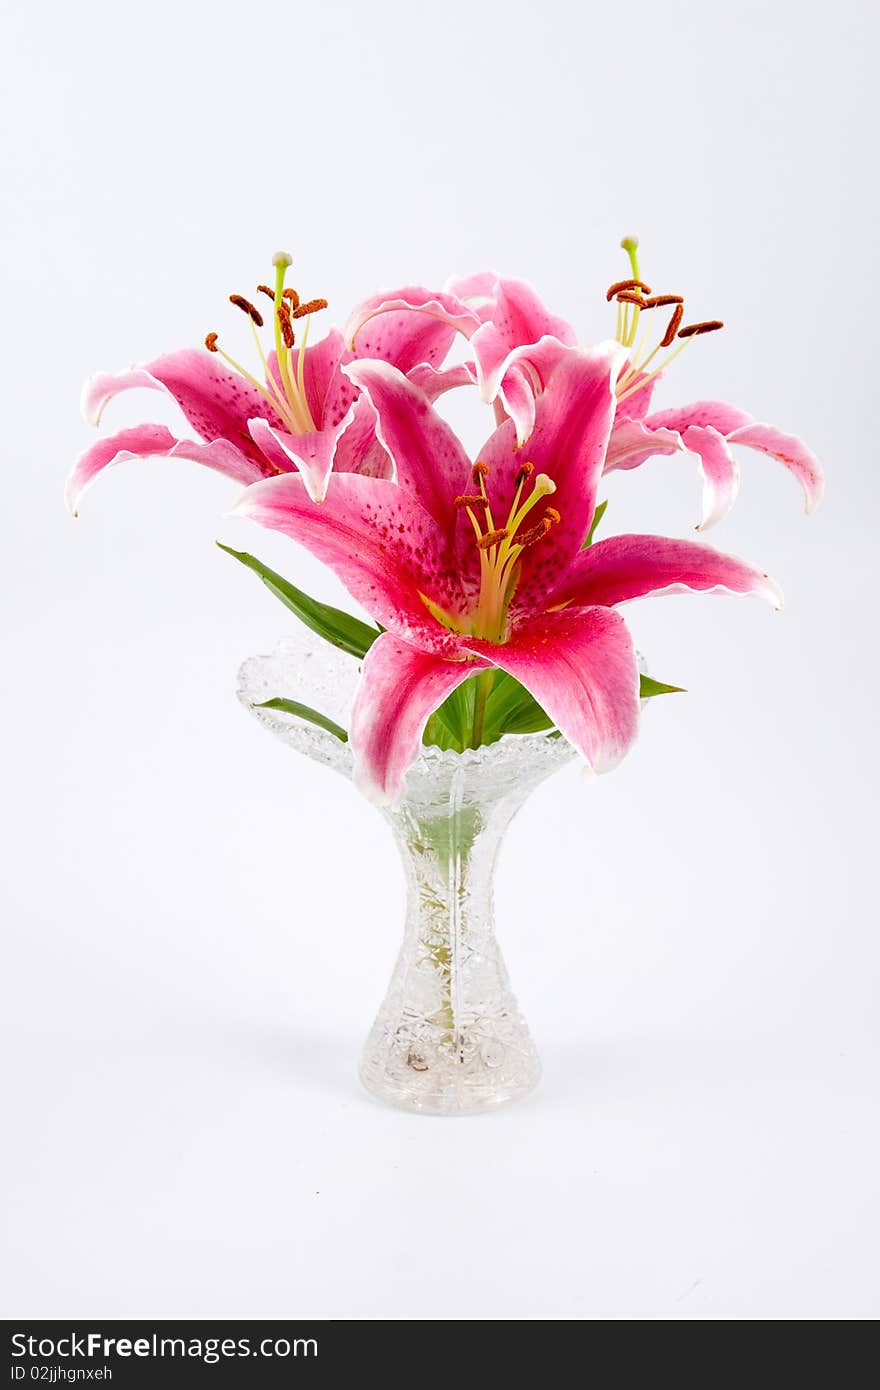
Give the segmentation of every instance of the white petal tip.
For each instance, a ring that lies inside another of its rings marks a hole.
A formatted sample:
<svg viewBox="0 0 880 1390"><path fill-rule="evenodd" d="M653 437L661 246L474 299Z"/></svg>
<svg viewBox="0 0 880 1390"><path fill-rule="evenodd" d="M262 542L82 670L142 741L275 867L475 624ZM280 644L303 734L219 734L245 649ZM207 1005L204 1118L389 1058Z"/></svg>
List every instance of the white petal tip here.
<svg viewBox="0 0 880 1390"><path fill-rule="evenodd" d="M311 501L319 506L325 499L327 490L327 486L326 482L318 484L311 482L300 470L300 476L302 479L307 493Z"/></svg>
<svg viewBox="0 0 880 1390"><path fill-rule="evenodd" d="M782 591L778 584L771 579L769 575L764 575L764 585L761 591L761 595L769 601L776 610L780 612L784 611L784 596Z"/></svg>
<svg viewBox="0 0 880 1390"><path fill-rule="evenodd" d="M395 795L362 773L355 770L353 778L355 787L368 801L379 809L389 810L394 808L401 798L402 790Z"/></svg>
<svg viewBox="0 0 880 1390"><path fill-rule="evenodd" d="M95 406L90 406L90 389L93 378L89 378L84 384L81 394L80 403L81 413L86 423L95 427L99 425L104 403L102 402Z"/></svg>

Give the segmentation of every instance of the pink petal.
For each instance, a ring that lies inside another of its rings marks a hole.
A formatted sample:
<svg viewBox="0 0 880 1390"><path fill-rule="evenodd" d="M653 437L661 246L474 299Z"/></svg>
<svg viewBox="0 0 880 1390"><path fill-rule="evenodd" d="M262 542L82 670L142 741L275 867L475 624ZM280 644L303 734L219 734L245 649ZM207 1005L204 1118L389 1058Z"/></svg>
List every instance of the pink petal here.
<svg viewBox="0 0 880 1390"><path fill-rule="evenodd" d="M291 464L297 468L313 501L321 503L326 493L328 480L333 467L337 443L341 434L352 421L355 409L353 405L338 426L294 435L281 428L273 428L263 418L252 419L248 423L252 437L263 453L270 457L279 449L288 461L285 471L290 471Z"/></svg>
<svg viewBox="0 0 880 1390"><path fill-rule="evenodd" d="M335 474L324 501L318 506L310 498L300 475L291 472L247 488L230 515L244 517L295 539L336 573L352 595L377 622L423 650L461 655L460 637L436 621L420 597L420 592L447 613L463 613L465 603L452 552L437 523L411 494L390 481L345 473Z"/></svg>
<svg viewBox="0 0 880 1390"><path fill-rule="evenodd" d="M510 353L518 347L537 343L542 337L549 336L566 345L573 345L576 341L574 330L566 321L550 314L530 284L512 279L499 278L495 288L492 315L472 336L471 344L476 364L481 395L490 404L498 393Z"/></svg>
<svg viewBox="0 0 880 1390"><path fill-rule="evenodd" d="M639 466L651 457L683 451L684 447L681 437L676 430L649 428L642 420L618 415L615 419L608 446L604 468L605 474L617 470L629 470Z"/></svg>
<svg viewBox="0 0 880 1390"><path fill-rule="evenodd" d="M680 435L677 430L649 425L645 420L617 417L612 431L604 471L629 470L637 467L653 456L688 451L698 457L703 478L703 515L697 530L705 530L722 518L732 505L737 495L739 474L737 465L722 436L711 426L690 425Z"/></svg>
<svg viewBox="0 0 880 1390"><path fill-rule="evenodd" d="M341 363L352 360L353 355L345 346L344 340L340 331L332 328L325 338L306 347L303 368L303 385L310 414L316 429L329 428L339 424L354 402L357 392L340 370ZM276 352L272 350L267 355L267 377L283 397L285 393L279 370ZM289 373L295 381L298 377L301 348L294 348L290 353ZM266 415L265 409L259 413Z"/></svg>
<svg viewBox="0 0 880 1390"><path fill-rule="evenodd" d="M356 361L344 369L348 376L367 396L377 416L376 434L394 462L397 480L401 487L416 497L448 534L454 529L455 513L454 498L467 489L471 464L462 445L449 425L436 413L426 395L399 371L387 363L376 361Z"/></svg>
<svg viewBox="0 0 880 1390"><path fill-rule="evenodd" d="M682 432L690 426L711 427L726 436L733 430L753 422L753 417L736 407L724 402L710 400L697 402L652 413L645 421L646 425L651 428L664 427Z"/></svg>
<svg viewBox="0 0 880 1390"><path fill-rule="evenodd" d="M807 513L811 513L820 503L824 490L824 478L821 464L809 448L797 437L786 434L766 424L755 422L741 426L728 435L728 443L743 445L767 454L781 462L799 481L804 493Z"/></svg>
<svg viewBox="0 0 880 1390"><path fill-rule="evenodd" d="M426 313L414 313L410 309L376 314L357 331L356 350L358 358L370 358L386 361L405 373L422 364L437 368L446 356L456 335L456 328L442 318Z"/></svg>
<svg viewBox="0 0 880 1390"><path fill-rule="evenodd" d="M557 492L546 499L562 516L543 539L523 553L521 586L514 602L533 610L542 607L547 594L554 590L583 542L595 509L595 499L615 409L614 382L624 351L613 344L587 350L565 348L545 389L536 402L536 423L526 448L518 450L513 422L507 420L491 437L478 457L491 468L486 483L496 526L504 526L514 496L518 471L525 460L534 464L534 475L544 472L556 483ZM540 503L529 516L530 527L541 518L545 505Z"/></svg>
<svg viewBox="0 0 880 1390"><path fill-rule="evenodd" d="M496 287L500 278L495 271L484 271L465 276L452 275L447 281L444 287L445 291L463 301L478 314L482 322L491 317Z"/></svg>
<svg viewBox="0 0 880 1390"><path fill-rule="evenodd" d="M530 438L535 422L535 398L544 391L551 376L567 349L557 338L545 335L536 342L515 348L508 354L497 396L507 414L514 422L518 445L522 446Z"/></svg>
<svg viewBox="0 0 880 1390"><path fill-rule="evenodd" d="M662 373L653 374L638 372L626 385L627 390L635 388L632 395L618 404L618 414L620 418L643 419L649 410L655 388L662 379ZM622 370L621 377L625 374Z"/></svg>
<svg viewBox="0 0 880 1390"><path fill-rule="evenodd" d="M483 661L463 660L452 661L415 648L388 632L380 636L367 653L352 713L351 739L355 760L355 781L363 792L380 804L396 803L402 793L406 770L419 755L422 735L429 716L458 685L485 665Z"/></svg>
<svg viewBox="0 0 880 1390"><path fill-rule="evenodd" d="M88 378L84 385L81 398L81 410L87 422L96 426L99 424L106 404L118 393L129 389L142 388L164 390L162 384L152 375L148 369L135 367L118 373L98 373Z"/></svg>
<svg viewBox="0 0 880 1390"><path fill-rule="evenodd" d="M473 385L476 380L476 372L472 363L465 363L438 370L426 363L421 363L407 372L408 379L421 389L432 403L448 391L463 386Z"/></svg>
<svg viewBox="0 0 880 1390"><path fill-rule="evenodd" d="M303 379L307 402L315 425L319 428L333 428L339 425L353 404L355 393L347 379L340 371L340 365L351 358L342 334L338 329L331 329L324 339L306 348L303 372ZM299 350L294 349L292 369L298 371Z"/></svg>
<svg viewBox="0 0 880 1390"><path fill-rule="evenodd" d="M824 490L823 470L816 456L799 438L784 433L771 426L755 421L751 415L727 403L715 401L700 401L690 405L654 413L645 421L650 427L661 426L684 431L690 426L710 427L726 437L728 443L747 446L776 458L798 479L804 492L807 512L813 511L820 501Z"/></svg>
<svg viewBox="0 0 880 1390"><path fill-rule="evenodd" d="M735 502L739 488L739 468L723 436L714 427L692 425L685 429L682 436L683 445L699 458L703 478L702 519L697 529L703 531L711 527L726 515Z"/></svg>
<svg viewBox="0 0 880 1390"><path fill-rule="evenodd" d="M363 476L390 479L393 473L393 465L388 453L376 437L375 429L376 415L367 397L361 394L357 398L353 409L351 422L338 437L332 470L336 473L355 473Z"/></svg>
<svg viewBox="0 0 880 1390"><path fill-rule="evenodd" d="M70 511L76 516L81 496L101 472L114 464L131 459L162 456L187 459L202 464L245 485L263 478L272 470L268 462L255 463L234 445L222 439L208 444L176 439L164 425L143 424L98 440L78 458L67 480L65 498Z"/></svg>
<svg viewBox="0 0 880 1390"><path fill-rule="evenodd" d="M355 351L360 352L359 334L362 328L377 315L403 311L416 312L438 320L469 338L479 326L480 320L472 310L454 295L433 291L421 286L407 286L396 290L380 291L363 302L351 314L345 328L345 340Z"/></svg>
<svg viewBox="0 0 880 1390"><path fill-rule="evenodd" d="M508 368L500 385L497 397L506 415L513 421L516 433L517 445L522 446L530 437L534 428L536 415L535 400L535 386L523 368L513 365Z"/></svg>
<svg viewBox="0 0 880 1390"><path fill-rule="evenodd" d="M579 554L566 577L551 598L552 603L615 605L645 596L663 593L721 592L762 597L781 609L782 593L766 573L750 564L697 542L650 535L618 535L598 542Z"/></svg>
<svg viewBox="0 0 880 1390"><path fill-rule="evenodd" d="M596 772L608 770L622 758L637 735L639 711L639 673L633 643L621 616L604 608L591 607L544 614L525 621L502 646L466 638L467 647L516 677L533 695L560 730Z"/></svg>
<svg viewBox="0 0 880 1390"><path fill-rule="evenodd" d="M176 400L188 422L205 441L224 439L234 444L248 456L257 459L257 451L247 428L248 419L257 416L267 417L273 425L281 425L281 421L263 395L241 376L225 367L215 354L199 349L185 349L159 358L144 367L114 375L100 374L87 383L83 396L83 408L88 418L97 422L107 401L119 392L136 387L164 390Z"/></svg>

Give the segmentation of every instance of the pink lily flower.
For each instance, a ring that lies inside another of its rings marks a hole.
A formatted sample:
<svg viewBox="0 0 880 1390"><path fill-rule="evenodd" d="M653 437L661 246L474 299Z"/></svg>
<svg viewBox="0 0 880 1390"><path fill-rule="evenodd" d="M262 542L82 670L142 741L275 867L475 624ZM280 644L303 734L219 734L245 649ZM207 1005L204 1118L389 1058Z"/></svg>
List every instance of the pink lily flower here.
<svg viewBox="0 0 880 1390"><path fill-rule="evenodd" d="M206 336L205 349L183 349L118 374L97 374L86 383L82 407L88 421L97 425L108 402L120 392L141 387L166 392L176 401L197 439L179 438L162 424L143 424L100 439L78 458L68 479L66 494L69 509L75 514L83 491L109 466L135 457L162 456L192 460L245 484L297 470L313 500L323 499L331 471L387 477L391 461L375 437L373 412L342 368L356 358L335 328L314 346L306 346L311 315L327 306L323 299L304 302L283 284L290 257L281 252L275 259L276 287L259 286L272 300L275 349L265 354L256 330L264 325L261 311L241 295L229 297L248 316L262 363L261 380L222 352L214 332ZM447 354L455 330L444 323L389 312L374 319L360 341L359 352L393 363L405 372L419 367L425 381ZM304 325L301 346L295 346L295 331Z"/></svg>
<svg viewBox="0 0 880 1390"><path fill-rule="evenodd" d="M385 629L365 658L352 718L351 738L359 784L380 803L396 801L430 713L463 681L480 672L478 707L496 667L523 683L595 771L611 768L626 752L637 733L640 680L632 641L616 606L644 595L691 590L757 594L779 604L779 591L761 570L696 542L626 534L581 549L591 522L616 407L615 385L626 354L615 344L591 350L564 348L535 403L535 422L525 458L511 419L499 425L473 465L458 438L433 408L425 391L386 362L360 360L344 368L375 411L377 434L395 464L397 482L348 474L336 477L321 507L313 503L301 478L293 473L248 487L232 512L294 538L335 571L355 598Z"/></svg>
<svg viewBox="0 0 880 1390"><path fill-rule="evenodd" d="M692 339L722 326L717 320L682 326L683 302L679 295L654 295L639 277L636 238L625 238L623 244L631 259L632 277L611 287L607 295L618 303L617 339L629 354L617 385L618 404L605 462L605 472L634 469L653 456L686 453L696 456L703 481L703 507L697 530L709 529L731 509L739 490L739 469L730 444L752 448L780 461L801 484L808 514L820 503L824 486L821 464L804 442L724 402L706 401L649 414L653 388L665 369ZM483 399L514 420L519 444L527 442L535 424L535 398L542 390L562 347L577 342L573 327L547 310L531 286L487 272L451 280L439 295L419 286L378 293L355 310L346 327L347 342L354 343L373 315L408 310L445 322L470 340L474 363L433 377L432 394L475 380ZM640 314L672 306L672 315L655 347L646 332L638 339ZM656 360L662 348L671 348L666 360Z"/></svg>

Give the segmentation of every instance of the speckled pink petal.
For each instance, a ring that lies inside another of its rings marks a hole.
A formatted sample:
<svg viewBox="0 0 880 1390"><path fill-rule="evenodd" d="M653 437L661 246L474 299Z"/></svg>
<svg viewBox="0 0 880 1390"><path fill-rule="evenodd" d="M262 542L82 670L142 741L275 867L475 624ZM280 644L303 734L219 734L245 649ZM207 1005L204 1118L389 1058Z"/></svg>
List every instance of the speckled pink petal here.
<svg viewBox="0 0 880 1390"><path fill-rule="evenodd" d="M145 366L114 375L100 373L87 382L83 394L83 410L87 417L97 423L107 402L121 391L139 387L164 390L175 399L188 422L204 441L224 439L235 445L249 457L257 458L256 449L247 427L247 419L263 415L274 425L281 425L281 421L263 395L243 377L224 366L215 354L199 349L184 349L159 358Z"/></svg>
<svg viewBox="0 0 880 1390"><path fill-rule="evenodd" d="M621 617L606 608L590 607L544 614L523 622L502 646L467 638L466 646L515 677L530 691L560 730L596 772L607 771L620 761L637 735L639 713L639 674L632 640Z"/></svg>
<svg viewBox="0 0 880 1390"><path fill-rule="evenodd" d="M579 554L564 581L550 599L550 604L599 605L612 606L638 598L665 593L716 592L758 596L781 608L782 596L778 586L765 572L746 562L697 542L644 534L625 534L598 541Z"/></svg>
<svg viewBox="0 0 880 1390"><path fill-rule="evenodd" d="M253 485L244 492L230 515L247 518L295 539L337 574L353 596L377 622L423 650L460 654L460 638L432 617L420 594L451 614L464 612L464 599L450 547L438 525L417 499L393 482L345 473L335 474L322 504L313 503L300 476L292 473Z"/></svg>
<svg viewBox="0 0 880 1390"><path fill-rule="evenodd" d="M257 464L233 445L222 439L208 444L187 440L178 440L164 425L144 424L99 439L78 458L67 480L65 497L69 510L76 515L81 497L99 474L112 465L135 458L158 457L184 458L201 464L247 485L264 477L274 470L265 459Z"/></svg>
<svg viewBox="0 0 880 1390"><path fill-rule="evenodd" d="M356 357L384 360L405 373L422 364L437 368L445 358L456 335L457 328L441 317L426 313L415 313L408 309L380 313L372 317L358 331L356 341Z"/></svg>
<svg viewBox="0 0 880 1390"><path fill-rule="evenodd" d="M803 489L807 513L812 512L820 502L824 491L824 478L821 463L801 439L755 420L751 415L728 403L709 400L654 413L645 421L650 427L660 426L684 431L690 427L711 428L726 437L728 444L738 444L755 449L776 459L795 476Z"/></svg>
<svg viewBox="0 0 880 1390"><path fill-rule="evenodd" d="M422 286L407 286L397 289L378 292L356 307L348 319L345 329L345 342L361 356L360 332L366 324L379 315L406 313L418 313L434 319L469 338L480 325L480 318L465 303L453 295L428 289Z"/></svg>
<svg viewBox="0 0 880 1390"><path fill-rule="evenodd" d="M406 771L420 753L422 735L429 716L458 685L484 666L485 662L462 659L453 661L415 648L386 631L372 646L366 656L353 708L350 736L355 760L354 774L356 785L373 800L383 805L396 803L402 793Z"/></svg>
<svg viewBox="0 0 880 1390"><path fill-rule="evenodd" d="M710 426L725 436L735 429L753 422L753 417L736 407L724 402L709 400L703 400L680 407L675 407L651 413L644 421L649 428L667 428L682 432L690 426Z"/></svg>
<svg viewBox="0 0 880 1390"><path fill-rule="evenodd" d="M754 422L739 427L727 435L728 444L742 445L759 451L772 457L783 464L795 477L801 485L805 499L806 512L810 513L820 504L824 491L824 477L821 463L803 441L796 437L782 432L774 427L758 422Z"/></svg>
<svg viewBox="0 0 880 1390"><path fill-rule="evenodd" d="M363 360L351 363L344 369L351 380L367 396L377 416L376 434L393 461L400 486L415 496L448 535L453 531L456 512L454 498L468 489L471 463L455 433L433 408L424 392L395 368L384 362Z"/></svg>

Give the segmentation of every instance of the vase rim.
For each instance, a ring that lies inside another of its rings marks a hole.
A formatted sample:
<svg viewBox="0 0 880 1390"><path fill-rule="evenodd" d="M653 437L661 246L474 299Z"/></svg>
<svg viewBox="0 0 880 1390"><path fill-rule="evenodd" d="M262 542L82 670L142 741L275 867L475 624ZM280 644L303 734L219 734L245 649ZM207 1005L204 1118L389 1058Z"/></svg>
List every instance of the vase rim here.
<svg viewBox="0 0 880 1390"><path fill-rule="evenodd" d="M294 749L352 778L353 768L351 745L339 741L334 735L288 713L260 708L257 700L290 691L291 697L312 700L346 728L357 675L357 663L306 631L283 637L271 652L249 658L239 668L238 697L251 714ZM498 770L540 779L577 756L575 750L565 738L549 730L522 734L506 733L492 743L460 751L423 744L407 778L409 788L420 778L451 777L458 773ZM302 683L307 673L320 681L316 690Z"/></svg>

